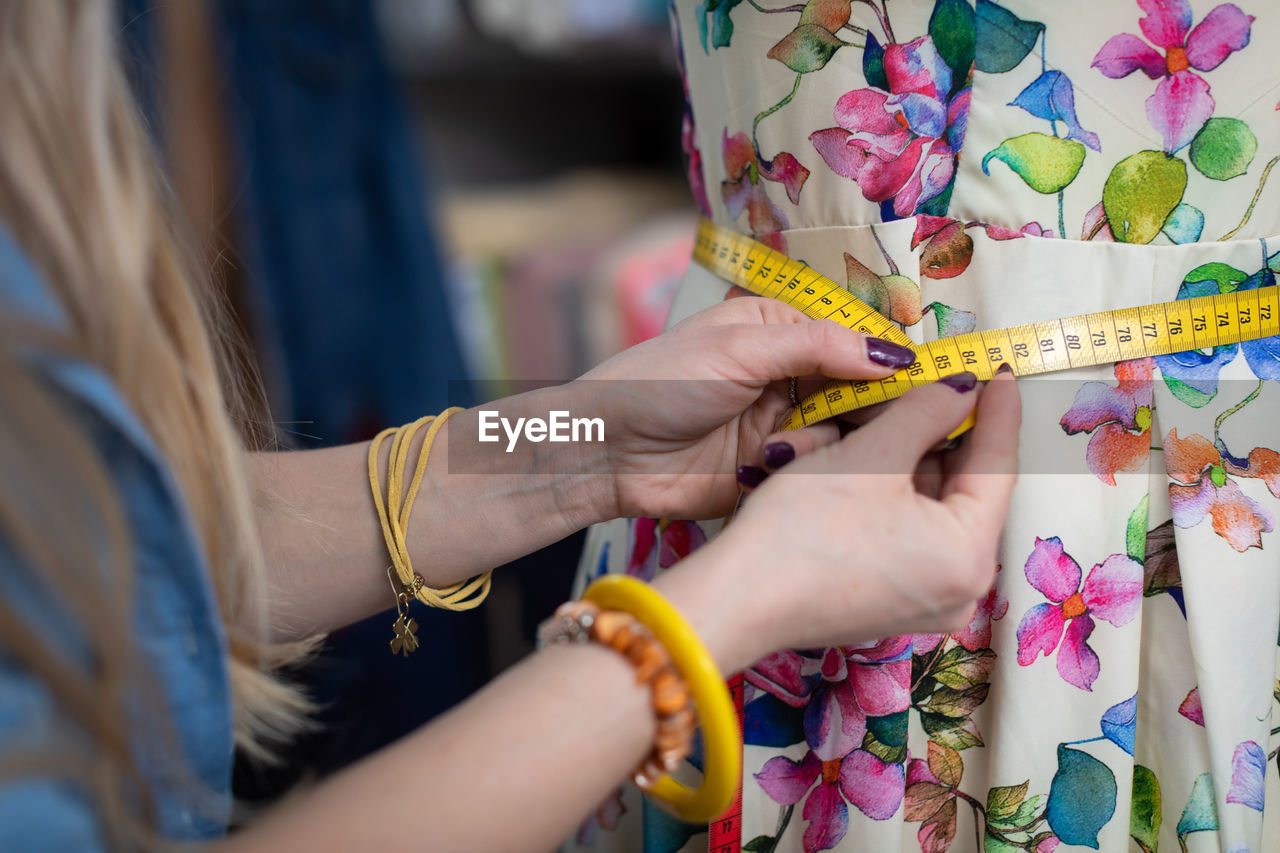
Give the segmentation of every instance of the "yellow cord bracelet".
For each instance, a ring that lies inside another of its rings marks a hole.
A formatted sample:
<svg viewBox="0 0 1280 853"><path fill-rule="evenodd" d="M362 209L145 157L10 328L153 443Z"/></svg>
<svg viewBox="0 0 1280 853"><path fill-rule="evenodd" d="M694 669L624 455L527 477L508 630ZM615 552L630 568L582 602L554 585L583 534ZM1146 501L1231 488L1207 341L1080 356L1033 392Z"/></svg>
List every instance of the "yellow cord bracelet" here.
<svg viewBox="0 0 1280 853"><path fill-rule="evenodd" d="M663 646L690 689L703 731L704 755L703 783L693 790L669 776L663 776L648 791L653 797L668 804L679 818L690 823L706 823L729 808L740 779L742 747L735 710L723 677L711 656L691 626L663 596L646 583L626 575L607 575L591 584L581 597L604 609L628 612L645 626Z"/></svg>
<svg viewBox="0 0 1280 853"><path fill-rule="evenodd" d="M397 609L400 617L395 626L399 647L393 639L393 651L402 648L406 654L418 645L411 635L416 626L402 608L412 597L431 607L456 611L469 610L483 602L490 589L490 572L438 589L427 586L422 576L414 571L406 540L406 532L413 504L421 485L430 451L437 434L449 417L462 409L454 407L446 410L438 416L425 417L406 425L385 430L377 435L369 445L368 472L374 503L394 570L404 590L398 598ZM404 489L403 481L411 443L417 432L424 426L428 426L408 489ZM386 497L384 501L378 473L378 458L381 447L387 438L392 438L388 466Z"/></svg>

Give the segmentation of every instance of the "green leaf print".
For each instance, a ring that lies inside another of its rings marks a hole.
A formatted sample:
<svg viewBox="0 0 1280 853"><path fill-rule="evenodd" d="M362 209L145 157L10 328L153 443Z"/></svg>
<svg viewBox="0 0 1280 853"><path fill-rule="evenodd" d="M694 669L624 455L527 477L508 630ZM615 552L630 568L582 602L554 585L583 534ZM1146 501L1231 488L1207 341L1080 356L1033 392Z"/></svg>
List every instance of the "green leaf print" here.
<svg viewBox="0 0 1280 853"><path fill-rule="evenodd" d="M1176 399L1193 408L1200 408L1212 401L1214 395L1207 394L1165 373L1164 378L1167 386Z"/></svg>
<svg viewBox="0 0 1280 853"><path fill-rule="evenodd" d="M983 746L984 743L971 719L966 717L958 719L921 711L920 716L922 726L932 741L958 751L970 748Z"/></svg>
<svg viewBox="0 0 1280 853"><path fill-rule="evenodd" d="M927 711L952 718L968 717L986 699L990 685L983 683L961 690L944 687L940 688L931 695L926 703Z"/></svg>
<svg viewBox="0 0 1280 853"><path fill-rule="evenodd" d="M928 25L928 31L941 58L950 67L953 77L952 92L958 91L970 76L975 56L976 40L976 28L974 11L968 0L937 0Z"/></svg>
<svg viewBox="0 0 1280 853"><path fill-rule="evenodd" d="M708 49L708 35L713 47L718 48L729 47L734 30L734 25L730 15L731 11L743 1L741 0L707 0L695 8L700 40L705 53Z"/></svg>
<svg viewBox="0 0 1280 853"><path fill-rule="evenodd" d="M1205 176L1218 181L1225 181L1246 173L1256 153L1258 144L1256 136L1245 122L1239 119L1223 117L1219 118L1210 118L1192 141L1189 154L1193 166Z"/></svg>
<svg viewBox="0 0 1280 853"><path fill-rule="evenodd" d="M1112 818L1116 810L1117 788L1114 774L1104 763L1085 752L1062 745L1058 746L1058 770L1052 781L1046 815L1050 827L1063 843L1099 849L1098 833Z"/></svg>
<svg viewBox="0 0 1280 853"><path fill-rule="evenodd" d="M1130 815L1130 835L1145 853L1156 853L1158 845L1158 838L1162 820L1162 803L1159 783L1154 773L1148 768L1142 765L1135 765L1134 769Z"/></svg>
<svg viewBox="0 0 1280 853"><path fill-rule="evenodd" d="M849 22L851 15L851 0L807 0L800 16L799 24L815 24L832 33L836 33Z"/></svg>
<svg viewBox="0 0 1280 853"><path fill-rule="evenodd" d="M905 746L907 742L908 732L908 712L904 711L879 717L869 717L866 722L868 733L872 735L883 744L894 747Z"/></svg>
<svg viewBox="0 0 1280 853"><path fill-rule="evenodd" d="M989 790L987 797L986 811L988 820L994 822L1002 822L1016 814L1024 801L1029 787L1029 781L1015 786L996 787Z"/></svg>
<svg viewBox="0 0 1280 853"><path fill-rule="evenodd" d="M1203 233L1204 221L1204 213L1196 207L1186 203L1180 203L1168 217L1162 229L1163 233L1173 242L1177 244L1193 243L1198 241Z"/></svg>
<svg viewBox="0 0 1280 853"><path fill-rule="evenodd" d="M1022 803L1014 814L1004 821L1004 825L1011 828L1026 826L1033 823L1043 806L1046 799L1044 795L1037 794L1029 797Z"/></svg>
<svg viewBox="0 0 1280 853"><path fill-rule="evenodd" d="M1002 73L1012 70L1030 53L1044 29L1044 23L1024 20L989 0L978 0L976 12L978 21L982 29L982 39L978 41L975 57L975 65L978 70L989 73Z"/></svg>
<svg viewBox="0 0 1280 853"><path fill-rule="evenodd" d="M791 69L801 74L813 72L823 68L835 53L844 43L830 32L821 26L814 24L801 24L788 34L768 51L767 56L781 62Z"/></svg>
<svg viewBox="0 0 1280 853"><path fill-rule="evenodd" d="M925 313L933 312L937 320L938 332L938 337L948 337L975 331L977 319L973 312L951 307L940 302L933 302L924 308Z"/></svg>
<svg viewBox="0 0 1280 853"><path fill-rule="evenodd" d="M1149 244L1160 232L1166 221L1181 201L1187 183L1186 166L1182 160L1170 157L1162 152L1147 150L1131 155L1118 163L1107 178L1103 192L1103 207L1116 241L1138 244Z"/></svg>
<svg viewBox="0 0 1280 853"><path fill-rule="evenodd" d="M1211 773L1206 772L1197 777L1187 804L1183 811L1176 830L1179 837L1200 831L1216 831L1219 825L1215 799L1215 791Z"/></svg>
<svg viewBox="0 0 1280 853"><path fill-rule="evenodd" d="M907 756L908 712L904 711L895 714L867 719L867 730L863 740L862 747L885 762L891 764L903 762Z"/></svg>
<svg viewBox="0 0 1280 853"><path fill-rule="evenodd" d="M868 32L866 36L866 43L863 54L863 75L868 85L883 90L889 90L889 85L884 64L885 51L872 33Z"/></svg>
<svg viewBox="0 0 1280 853"><path fill-rule="evenodd" d="M1131 513L1128 519L1126 530L1126 553L1134 560L1140 563L1145 560L1149 496L1144 494L1139 503Z"/></svg>
<svg viewBox="0 0 1280 853"><path fill-rule="evenodd" d="M996 653L988 649L981 649L972 653L959 644L944 654L932 672L933 677L943 685L960 690L986 682L996 661Z"/></svg>
<svg viewBox="0 0 1280 853"><path fill-rule="evenodd" d="M982 165L984 173L989 174L988 166L991 159L1002 160L1035 191L1045 194L1054 194L1062 190L1072 182L1082 166L1085 156L1085 146L1078 142L1037 132L1033 132L1007 139L984 157Z"/></svg>
<svg viewBox="0 0 1280 853"><path fill-rule="evenodd" d="M1010 842L1005 840L996 838L988 834L984 840L984 853L1021 853L1028 848Z"/></svg>
<svg viewBox="0 0 1280 853"><path fill-rule="evenodd" d="M1219 262L1211 262L1199 266L1190 271L1184 278L1184 282L1191 284L1208 281L1212 281L1217 285L1219 293L1231 292L1237 289L1239 285L1249 278L1248 274L1227 264Z"/></svg>

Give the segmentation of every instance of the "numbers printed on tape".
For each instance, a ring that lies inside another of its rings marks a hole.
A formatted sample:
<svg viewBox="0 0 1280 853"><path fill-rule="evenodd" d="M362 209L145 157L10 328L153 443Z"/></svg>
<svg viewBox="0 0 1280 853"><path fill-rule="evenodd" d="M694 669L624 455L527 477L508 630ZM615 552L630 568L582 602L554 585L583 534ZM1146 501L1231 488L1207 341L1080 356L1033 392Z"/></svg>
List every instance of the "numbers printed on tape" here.
<svg viewBox="0 0 1280 853"><path fill-rule="evenodd" d="M917 347L896 324L805 264L704 218L700 221L693 259L708 270L751 292L785 302L816 319L830 319L852 329L914 348L918 361L884 380L831 380L790 413L782 429L796 429L861 407L887 401L944 376L969 371L983 381L992 377L1001 363L1008 363L1016 375L1028 375L1230 344L1280 334L1280 287L1267 287L1082 315L938 339Z"/></svg>
<svg viewBox="0 0 1280 853"><path fill-rule="evenodd" d="M742 786L740 779L733 800L726 812L709 824L709 853L738 853L741 849ZM744 723L744 682L742 674L738 673L727 680L732 700L737 710L738 725L741 733Z"/></svg>

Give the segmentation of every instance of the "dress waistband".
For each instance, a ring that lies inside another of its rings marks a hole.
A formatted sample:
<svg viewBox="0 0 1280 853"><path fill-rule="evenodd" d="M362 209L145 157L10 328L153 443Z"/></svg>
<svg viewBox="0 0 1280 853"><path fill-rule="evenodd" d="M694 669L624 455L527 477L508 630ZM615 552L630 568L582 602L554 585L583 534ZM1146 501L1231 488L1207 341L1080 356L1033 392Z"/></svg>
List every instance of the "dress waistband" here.
<svg viewBox="0 0 1280 853"><path fill-rule="evenodd" d="M1186 244L1138 245L1099 240L1089 242L1043 237L1031 230L1025 232L935 217L919 217L869 225L808 228L783 231L756 237L818 270L904 326L908 335L918 342L977 329L995 328L1085 313L1123 308L1178 298L1185 282L1200 283L1197 293L1215 285L1222 291L1232 290L1265 267L1280 268L1280 237Z"/></svg>

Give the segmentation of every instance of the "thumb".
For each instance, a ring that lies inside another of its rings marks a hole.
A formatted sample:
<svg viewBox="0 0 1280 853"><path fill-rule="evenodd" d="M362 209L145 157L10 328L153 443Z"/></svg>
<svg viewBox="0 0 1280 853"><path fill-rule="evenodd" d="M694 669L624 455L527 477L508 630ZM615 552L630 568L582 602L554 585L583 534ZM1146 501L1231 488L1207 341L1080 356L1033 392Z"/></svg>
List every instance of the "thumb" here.
<svg viewBox="0 0 1280 853"><path fill-rule="evenodd" d="M848 436L840 445L849 445L848 450L841 449L859 472L910 475L915 471L922 457L959 426L974 409L979 396L977 378L971 373L962 373L950 376L908 393L889 405L883 414Z"/></svg>

